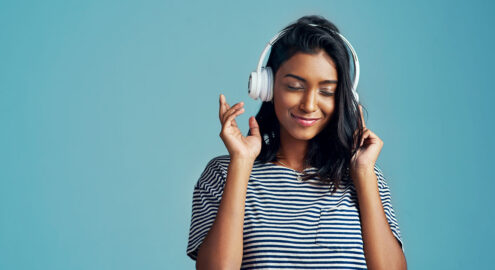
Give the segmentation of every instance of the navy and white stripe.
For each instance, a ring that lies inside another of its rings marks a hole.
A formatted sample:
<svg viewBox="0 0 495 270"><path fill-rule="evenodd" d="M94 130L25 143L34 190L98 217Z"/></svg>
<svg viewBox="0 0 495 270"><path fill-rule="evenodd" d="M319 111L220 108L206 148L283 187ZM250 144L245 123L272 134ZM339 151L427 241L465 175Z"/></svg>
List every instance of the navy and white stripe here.
<svg viewBox="0 0 495 270"><path fill-rule="evenodd" d="M340 268L367 269L364 255L358 204L355 189L351 181L340 187L335 194L330 195L331 185L321 183L316 179L301 181L295 170L274 164L255 161L248 184L245 206L243 253L242 269L282 268L297 269L336 269ZM199 247L214 222L217 213L226 179L230 155L221 155L210 160L194 187L191 222L187 250L187 255L195 261ZM399 228L391 202L391 193L381 170L375 165L374 170L377 176L379 192L388 222L393 233L404 251ZM316 168L309 168L304 171L316 172Z"/></svg>

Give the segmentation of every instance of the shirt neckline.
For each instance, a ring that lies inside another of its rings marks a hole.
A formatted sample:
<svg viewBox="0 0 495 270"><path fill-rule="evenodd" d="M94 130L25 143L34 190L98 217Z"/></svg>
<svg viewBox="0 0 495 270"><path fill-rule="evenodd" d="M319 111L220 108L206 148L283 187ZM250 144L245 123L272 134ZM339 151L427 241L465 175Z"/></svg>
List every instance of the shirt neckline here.
<svg viewBox="0 0 495 270"><path fill-rule="evenodd" d="M302 170L304 171L300 172L291 168L281 165L273 163L274 162L266 162L269 164L273 167L276 167L283 168L287 170L289 170L298 174L303 174L304 172L317 169L318 168L313 167L309 167Z"/></svg>

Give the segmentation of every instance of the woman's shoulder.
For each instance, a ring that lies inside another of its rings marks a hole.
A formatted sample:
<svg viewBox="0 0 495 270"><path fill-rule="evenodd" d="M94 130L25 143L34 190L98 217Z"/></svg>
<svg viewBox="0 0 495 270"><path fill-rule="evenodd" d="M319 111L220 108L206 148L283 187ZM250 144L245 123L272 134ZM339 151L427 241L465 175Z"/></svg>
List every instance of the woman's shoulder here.
<svg viewBox="0 0 495 270"><path fill-rule="evenodd" d="M204 189L210 187L217 187L221 186L225 183L227 176L228 166L230 162L230 155L219 155L213 157L209 159L200 176L195 186Z"/></svg>
<svg viewBox="0 0 495 270"><path fill-rule="evenodd" d="M375 163L374 170L375 173L377 177L378 187L379 185L380 190L388 190L389 188L388 179L380 166Z"/></svg>
<svg viewBox="0 0 495 270"><path fill-rule="evenodd" d="M230 155L217 155L219 156L215 156L208 161L207 167L217 167L223 169L228 168L228 166L230 162Z"/></svg>
<svg viewBox="0 0 495 270"><path fill-rule="evenodd" d="M231 160L230 155L226 154L215 156L209 159L205 166L201 175L196 184L196 188L211 189L211 188L219 190L222 189L226 182L228 170L229 165ZM263 162L256 160L253 165L253 171L259 171L260 167L262 169L265 167Z"/></svg>
<svg viewBox="0 0 495 270"><path fill-rule="evenodd" d="M230 163L231 160L230 155L226 154L222 155L219 155L214 157L210 159L207 165L207 167L216 167L226 172ZM264 162L262 162L257 159L256 159L253 164L253 169L256 169L268 167L267 165L271 164L270 163Z"/></svg>
<svg viewBox="0 0 495 270"><path fill-rule="evenodd" d="M225 181L227 175L228 169L231 159L230 155L226 154L218 155L211 158L207 163L203 173L205 175L214 173L222 176ZM253 171L257 171L264 170L270 168L269 163L260 161L256 159L253 164Z"/></svg>
<svg viewBox="0 0 495 270"><path fill-rule="evenodd" d="M207 162L205 170L213 170L218 173L222 174L227 173L228 168L230 161L230 156L228 155L219 155L213 157Z"/></svg>

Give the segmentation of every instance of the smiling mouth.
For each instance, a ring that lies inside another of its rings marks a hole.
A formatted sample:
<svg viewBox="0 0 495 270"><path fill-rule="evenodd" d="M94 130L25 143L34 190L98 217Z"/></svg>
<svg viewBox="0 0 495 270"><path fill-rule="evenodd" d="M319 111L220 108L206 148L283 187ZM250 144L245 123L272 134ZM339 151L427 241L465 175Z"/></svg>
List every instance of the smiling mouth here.
<svg viewBox="0 0 495 270"><path fill-rule="evenodd" d="M322 118L313 118L307 119L309 118L304 118L296 116L291 113L292 118L299 124L305 127L308 127L314 125L317 121L321 119Z"/></svg>

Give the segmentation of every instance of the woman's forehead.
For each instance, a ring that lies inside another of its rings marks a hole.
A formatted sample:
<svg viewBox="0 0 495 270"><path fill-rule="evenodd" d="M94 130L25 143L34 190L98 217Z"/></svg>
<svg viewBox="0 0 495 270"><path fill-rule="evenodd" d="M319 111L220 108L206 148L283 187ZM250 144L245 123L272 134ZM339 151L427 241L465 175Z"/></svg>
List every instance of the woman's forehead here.
<svg viewBox="0 0 495 270"><path fill-rule="evenodd" d="M307 80L314 80L318 81L331 80L337 80L337 71L333 60L324 50L320 50L320 51L314 54L310 54L302 52L297 52L290 58L281 65L278 73L281 77L285 77L288 74L293 74L299 77L301 77Z"/></svg>

